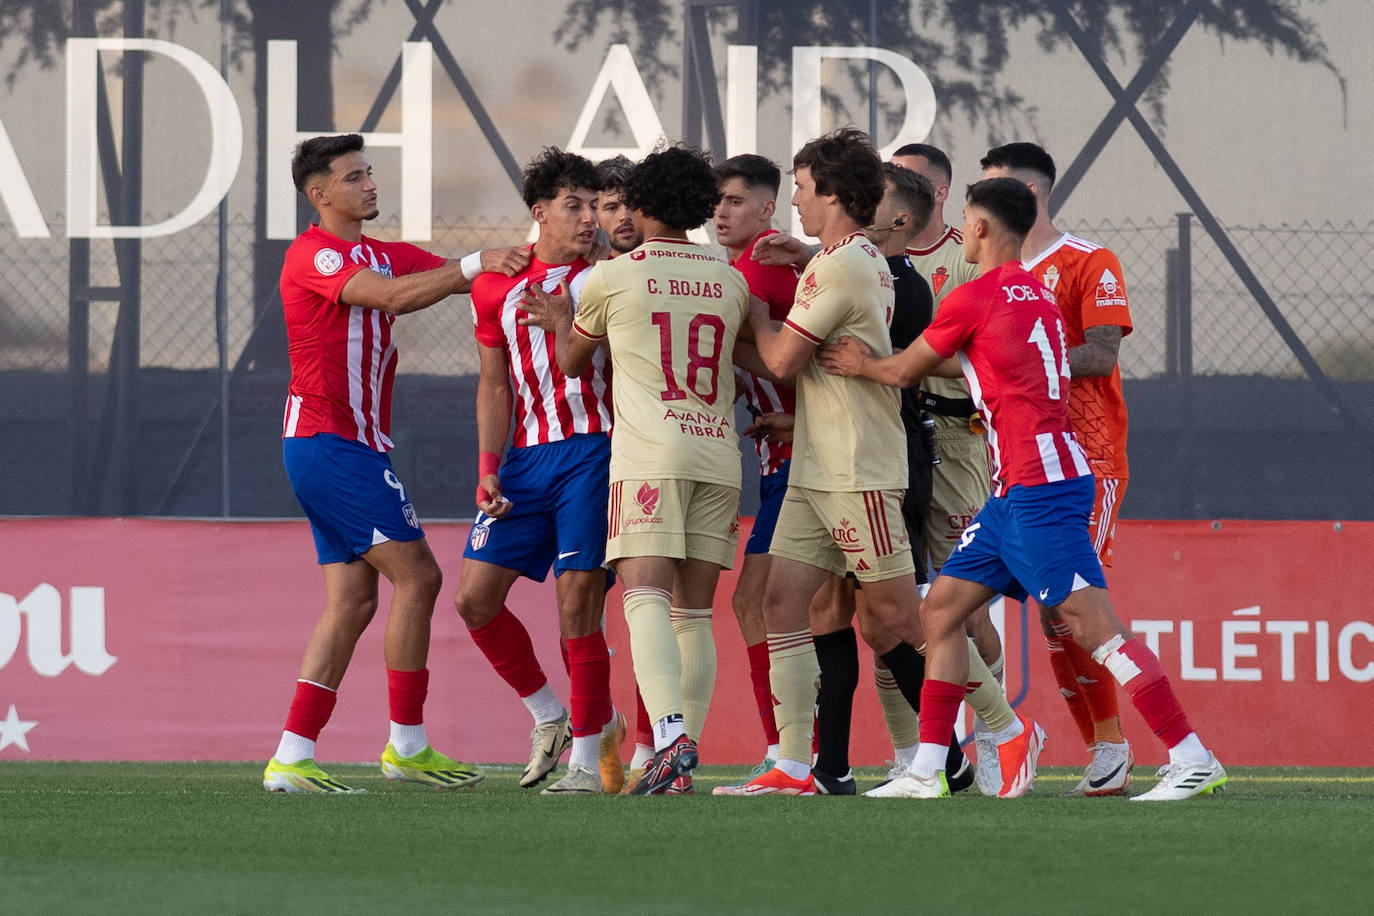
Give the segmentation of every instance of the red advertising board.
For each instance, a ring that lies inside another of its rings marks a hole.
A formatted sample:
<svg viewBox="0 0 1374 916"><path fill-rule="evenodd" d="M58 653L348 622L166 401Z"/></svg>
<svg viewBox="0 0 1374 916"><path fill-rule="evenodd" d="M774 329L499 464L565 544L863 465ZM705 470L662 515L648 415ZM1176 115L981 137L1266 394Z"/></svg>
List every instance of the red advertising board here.
<svg viewBox="0 0 1374 916"><path fill-rule="evenodd" d="M0 588L0 759L261 760L271 755L282 727L302 649L321 608L323 588L305 523L90 519L0 520L5 555ZM1156 648L1198 732L1226 764L1374 766L1374 744L1333 738L1374 735L1374 617L1364 604L1374 592L1374 523L1290 522L1126 522L1119 524L1116 566L1107 573L1119 617ZM525 760L530 720L523 706L476 650L450 604L467 524L430 524L429 539L449 577L435 617L427 727L435 745L456 757L486 762ZM1052 679L1034 608L1007 602L994 608L1006 636L1007 691L1016 706L1041 721L1050 735L1045 764L1082 765L1086 757ZM730 609L733 575L725 575L716 598L719 674L701 752L706 763L756 763L764 748L749 686L744 647ZM321 760L374 760L385 744L387 712L380 621L365 635L343 684L335 713L319 744ZM519 582L508 605L526 624L556 692L566 699L567 683L557 645L552 583ZM880 764L890 754L866 659L856 706L852 755L855 765ZM633 716L633 689L627 637L617 589L609 596L606 617L617 706ZM1142 765L1163 762L1164 751L1122 696L1124 726ZM384 583L381 616L390 598Z"/></svg>

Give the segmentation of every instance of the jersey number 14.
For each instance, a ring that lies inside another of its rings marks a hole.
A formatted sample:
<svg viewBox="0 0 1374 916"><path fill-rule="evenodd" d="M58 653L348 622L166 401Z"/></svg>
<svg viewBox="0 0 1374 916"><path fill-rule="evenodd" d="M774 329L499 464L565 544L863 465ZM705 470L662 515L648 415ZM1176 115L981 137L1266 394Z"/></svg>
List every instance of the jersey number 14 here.
<svg viewBox="0 0 1374 916"><path fill-rule="evenodd" d="M1071 375L1067 349L1062 321L1055 319L1060 353L1062 354L1060 365L1056 368L1055 355L1042 318L1037 318L1028 339L1028 343L1033 343L1038 348L1046 374L1048 395L1051 400L1060 400L1062 388L1060 378L1068 379Z"/></svg>

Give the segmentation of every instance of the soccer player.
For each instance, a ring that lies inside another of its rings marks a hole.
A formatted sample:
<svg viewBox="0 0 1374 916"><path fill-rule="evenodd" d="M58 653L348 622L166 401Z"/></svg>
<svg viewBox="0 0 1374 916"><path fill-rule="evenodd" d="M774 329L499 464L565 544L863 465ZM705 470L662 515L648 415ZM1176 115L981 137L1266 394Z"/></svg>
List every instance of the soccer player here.
<svg viewBox="0 0 1374 916"><path fill-rule="evenodd" d="M603 633L605 518L612 419L604 355L591 360L586 375L565 376L554 362L554 343L539 328L520 325L516 319L522 294L531 287L569 285L577 295L595 238L598 179L594 166L585 157L548 147L523 169L523 198L539 228L528 267L511 278L491 276L473 284L472 299L480 362L477 404L479 458L478 513L465 549L455 604L477 647L523 701L533 719L530 760L519 781L524 788L541 783L571 744L566 774L541 794L584 795L619 790L623 775L618 752L625 725L611 704L609 654ZM556 697L535 655L527 630L504 602L517 577L542 581L553 567L560 634L566 646L570 688L568 708ZM500 454L509 436L512 447L502 463Z"/></svg>
<svg viewBox="0 0 1374 916"><path fill-rule="evenodd" d="M711 217L718 195L707 158L697 150L672 147L649 155L631 171L624 196L646 241L629 256L600 263L590 272L574 319L568 299L533 290L527 320L555 334L560 367L570 376L584 371L604 341L610 349L617 428L613 438L607 559L624 585L624 606L637 682L653 724L656 753L630 795L691 793L691 772L698 762L697 742L710 694L683 682L686 669L706 667L688 654L715 651L710 641L711 607L720 570L732 567L737 543L740 472L737 435L733 427L734 381L731 361L737 335L750 307L744 276L687 239L687 233Z"/></svg>
<svg viewBox="0 0 1374 916"><path fill-rule="evenodd" d="M917 741L917 715L924 664L915 648L892 635L868 609L863 594L848 577L831 579L811 606L810 624L821 672L817 700L818 743L812 776L819 794L855 794L848 758L852 704L859 673L857 645L852 624L856 616L866 644L873 650L879 696L901 773L915 752ZM865 234L885 258L893 278L894 306L888 333L894 350L907 347L931 321L932 290L907 259L906 250L912 237L931 220L934 204L933 189L925 178L901 166L883 164L885 191ZM929 507L935 458L918 389L900 391L900 412L908 455L908 483L902 499L902 514L911 545L920 545ZM969 787L975 778L956 741L952 741L947 769L953 791ZM925 585L925 565L916 568L916 582ZM1005 706L1005 720L1015 715Z"/></svg>
<svg viewBox="0 0 1374 916"><path fill-rule="evenodd" d="M765 746L762 762L749 774L752 779L774 766L778 752L778 732L774 718L769 673L768 648L762 605L770 558L768 552L779 509L787 485L795 407L795 389L741 369L736 374L737 383L756 421L744 432L753 438L760 468L758 508L732 598L732 606L746 646L752 690L763 731ZM717 241L729 252L730 264L744 275L751 294L766 303L771 319L784 320L794 300L800 269L793 265L765 265L751 257L756 244L777 233L772 227L782 170L767 158L754 154L742 154L715 165L714 172L721 197L713 217Z"/></svg>
<svg viewBox="0 0 1374 916"><path fill-rule="evenodd" d="M1020 266L1021 245L1036 220L1037 199L1022 181L1005 177L982 180L968 188L963 234L966 256L983 268L982 276L952 292L935 319L911 348L887 358L869 356L851 340L826 349L819 357L829 372L902 386L937 371L961 369L989 429L995 491L967 530L922 604L921 617L927 641L927 678L922 691L921 743L908 774L870 793L883 796L929 798L949 796L943 760L968 677L965 620L978 606L1000 592L1022 600L1031 593L1065 620L1075 639L1125 687L1138 711L1169 749L1170 762L1158 786L1134 800L1179 800L1214 791L1226 782L1226 772L1194 733L1156 656L1114 616L1098 556L1086 526L1096 490L1090 463L1071 428L1067 406L1070 371L1065 322L1051 292Z"/></svg>
<svg viewBox="0 0 1374 916"><path fill-rule="evenodd" d="M981 161L985 177L1013 177L1028 185L1037 200L1036 219L1021 250L1022 265L1054 293L1064 318L1072 377L1068 395L1068 410L1074 432L1086 453L1098 488L1088 525L1102 565L1112 566L1115 524L1129 474L1126 452L1127 415L1117 357L1122 338L1133 329L1120 261L1111 250L1054 228L1047 209L1056 171L1051 155L1034 143L1018 142L992 148ZM1093 796L1124 795L1130 785L1133 757L1121 729L1116 685L1108 673L1075 639L1068 625L1042 604L1041 621L1055 678L1089 752L1090 762L1078 784L1067 794Z"/></svg>
<svg viewBox="0 0 1374 916"><path fill-rule="evenodd" d="M770 674L781 747L776 766L741 786L715 788L715 795L815 795L809 734L818 668L807 623L812 598L828 577L853 572L862 583L870 609L895 637L917 648L925 643L916 613L919 600L910 545L901 514L901 495L908 482L905 440L895 390L861 379L840 379L827 375L812 358L820 343L845 335L857 337L876 352L891 353L888 326L893 306L892 278L885 259L861 231L872 219L885 190L882 163L866 133L846 128L807 143L793 158L794 198L805 232L819 238L824 248L807 266L785 324L775 325L760 302L751 306L750 322L761 358L775 377L796 379L798 406L790 479L770 548L772 559L763 603L770 651ZM1035 752L1019 719L1013 718L1006 731L1006 765L1033 773Z"/></svg>
<svg viewBox="0 0 1374 916"><path fill-rule="evenodd" d="M625 203L623 189L628 176L634 165L626 156L620 155L600 161L596 167L600 188L596 210L599 229L605 234L610 258L629 252L642 243L643 238L636 227L629 209Z"/></svg>
<svg viewBox="0 0 1374 916"><path fill-rule="evenodd" d="M391 395L397 357L391 331L396 316L433 305L451 294L465 292L481 269L514 272L524 265L524 255L510 249L469 255L461 261L449 261L405 243L377 241L362 234L362 223L378 216L376 187L360 134L310 138L297 147L291 165L295 185L317 211L319 219L288 248L280 282L292 370L283 428L283 456L288 479L311 525L326 590L326 607L308 642L280 744L263 773L264 787L279 792L342 793L357 791L330 778L315 762L315 744L334 707L338 689L357 642L377 611L379 573L394 586L384 645L391 725L380 766L388 778L455 789L481 781L481 773L432 749L423 726L431 620L442 577L405 489L388 459Z"/></svg>
<svg viewBox="0 0 1374 916"><path fill-rule="evenodd" d="M922 383L919 401L932 418L940 462L933 470L930 507L922 533L920 566L926 561L938 573L990 491L987 446L980 429L975 428L973 403L963 379L928 377ZM954 288L978 276L978 266L965 261L960 231L946 223L943 214L952 178L952 166L944 151L930 144L914 143L897 148L890 161L922 175L933 185L934 212L908 245L907 255L913 266L930 283L936 313L944 299ZM894 774L904 773L915 751L916 723L886 673L880 666L874 670L890 732L911 736L912 746L895 748ZM985 721L977 716L974 731L977 753L976 775L980 791L987 796L999 793L1001 775L995 746ZM1001 640L985 606L970 616L970 634L994 677L1002 683L1004 663Z"/></svg>

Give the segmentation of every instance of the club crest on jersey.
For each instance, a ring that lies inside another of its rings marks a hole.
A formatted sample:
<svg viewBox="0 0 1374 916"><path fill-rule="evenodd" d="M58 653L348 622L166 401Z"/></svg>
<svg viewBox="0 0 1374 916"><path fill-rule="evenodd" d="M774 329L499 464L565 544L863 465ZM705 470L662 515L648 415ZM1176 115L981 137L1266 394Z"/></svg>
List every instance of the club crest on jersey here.
<svg viewBox="0 0 1374 916"><path fill-rule="evenodd" d="M341 253L331 248L321 248L314 257L314 266L319 273L324 276L330 276L337 272L343 265L343 257Z"/></svg>
<svg viewBox="0 0 1374 916"><path fill-rule="evenodd" d="M1056 266L1051 265L1046 271L1042 279L1042 283L1051 291L1055 290L1060 279L1060 275Z"/></svg>
<svg viewBox="0 0 1374 916"><path fill-rule="evenodd" d="M644 515L651 516L655 513L660 495L660 489L651 487L646 481L641 486L636 494L636 500Z"/></svg>
<svg viewBox="0 0 1374 916"><path fill-rule="evenodd" d="M646 256L646 252L641 248L637 248L629 253L630 260L637 261L644 260Z"/></svg>
<svg viewBox="0 0 1374 916"><path fill-rule="evenodd" d="M949 276L948 270L944 266L940 266L934 272L931 277L933 292L938 295Z"/></svg>

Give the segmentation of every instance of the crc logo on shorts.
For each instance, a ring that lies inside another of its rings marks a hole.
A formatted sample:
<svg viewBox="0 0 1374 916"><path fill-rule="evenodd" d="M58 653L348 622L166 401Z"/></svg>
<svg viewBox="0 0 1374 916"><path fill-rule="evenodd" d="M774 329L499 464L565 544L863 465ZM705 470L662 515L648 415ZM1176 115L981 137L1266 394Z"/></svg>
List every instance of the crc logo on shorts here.
<svg viewBox="0 0 1374 916"><path fill-rule="evenodd" d="M329 248L321 248L314 257L314 266L321 275L329 276L337 272L343 265L343 256L336 250Z"/></svg>
<svg viewBox="0 0 1374 916"><path fill-rule="evenodd" d="M838 527L831 527L831 535L836 544L843 550L847 552L854 552L862 550L857 534L857 530L848 519L842 519Z"/></svg>
<svg viewBox="0 0 1374 916"><path fill-rule="evenodd" d="M660 488L651 488L646 481L641 486L636 494L636 500L644 515L651 516L655 514L660 494Z"/></svg>

